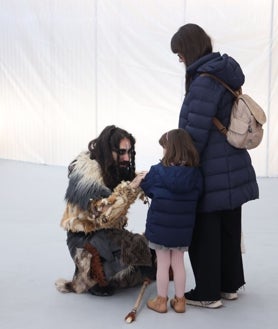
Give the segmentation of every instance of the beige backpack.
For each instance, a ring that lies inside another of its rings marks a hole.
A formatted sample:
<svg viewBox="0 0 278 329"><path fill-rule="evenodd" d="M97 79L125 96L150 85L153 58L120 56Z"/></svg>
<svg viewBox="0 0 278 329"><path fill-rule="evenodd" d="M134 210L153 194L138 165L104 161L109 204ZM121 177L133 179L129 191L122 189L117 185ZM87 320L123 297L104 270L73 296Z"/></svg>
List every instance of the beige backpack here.
<svg viewBox="0 0 278 329"><path fill-rule="evenodd" d="M217 118L213 117L213 122L220 132L226 135L228 142L233 146L237 148L244 149L252 149L257 147L261 143L263 136L263 125L266 121L266 116L263 110L251 97L246 94L242 94L241 89L237 91L232 90L227 84L220 79L213 75L208 73L203 73L202 76L208 76L216 80L220 83L227 89L235 96L235 100L232 109L230 118L230 122L228 128L223 125Z"/></svg>

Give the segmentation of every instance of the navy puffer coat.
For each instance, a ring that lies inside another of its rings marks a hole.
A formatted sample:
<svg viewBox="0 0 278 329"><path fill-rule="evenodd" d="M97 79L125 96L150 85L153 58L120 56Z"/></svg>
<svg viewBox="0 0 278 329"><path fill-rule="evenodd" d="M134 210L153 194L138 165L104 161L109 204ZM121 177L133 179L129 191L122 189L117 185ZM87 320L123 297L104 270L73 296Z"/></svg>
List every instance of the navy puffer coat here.
<svg viewBox="0 0 278 329"><path fill-rule="evenodd" d="M190 85L182 106L179 119L179 127L187 130L193 139L200 155L201 164L201 168L204 178L204 193L197 209L202 212L211 212L221 210L230 210L240 206L250 200L258 198L259 192L255 174L248 151L234 148L226 141L226 137L219 132L212 122L212 119L215 115L224 125L228 126L233 100L233 95L218 82L211 78L206 76L200 76L201 73L208 72L218 77L227 83L233 89L238 89L244 84L244 75L238 63L232 58L225 54L221 56L219 53L211 53L201 58L186 68L187 72L192 78Z"/></svg>
<svg viewBox="0 0 278 329"><path fill-rule="evenodd" d="M191 242L193 228L195 223L196 209L197 203L203 188L203 183L202 176L198 168L183 166L175 166L165 167L160 163L151 167L149 172L141 183L141 187L144 191L146 195L152 199L150 207L148 211L145 234L147 239L151 242L169 247L178 247L189 246Z"/></svg>

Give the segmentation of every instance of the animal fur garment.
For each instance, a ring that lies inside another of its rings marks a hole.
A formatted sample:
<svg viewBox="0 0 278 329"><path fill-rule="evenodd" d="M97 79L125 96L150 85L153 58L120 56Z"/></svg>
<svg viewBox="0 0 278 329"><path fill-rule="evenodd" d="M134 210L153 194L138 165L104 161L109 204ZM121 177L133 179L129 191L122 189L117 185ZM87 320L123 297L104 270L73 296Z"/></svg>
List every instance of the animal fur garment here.
<svg viewBox="0 0 278 329"><path fill-rule="evenodd" d="M78 248L75 255L74 260L76 268L72 281L68 281L63 279L58 279L55 283L56 287L60 292L67 293L69 292L82 293L88 290L88 288L93 286L97 283L92 277L90 272L91 270L91 260L92 256L87 250Z"/></svg>
<svg viewBox="0 0 278 329"><path fill-rule="evenodd" d="M121 250L121 260L120 258L121 263L125 265L142 266L152 266L151 253L146 239L143 235L130 232L126 230L110 230L108 234L109 240L115 244L120 246Z"/></svg>
<svg viewBox="0 0 278 329"><path fill-rule="evenodd" d="M87 243L84 247L85 251L86 250L92 255L91 260L91 271L90 275L94 281L95 280L100 286L106 286L109 284L108 283L105 277L103 268L102 264L101 259L98 252L96 248L91 245L92 244Z"/></svg>
<svg viewBox="0 0 278 329"><path fill-rule="evenodd" d="M139 188L133 189L128 182L122 182L112 192L104 186L99 165L95 160L90 160L88 153L81 153L77 159L73 170L70 176L69 185L66 194L67 205L61 221L61 225L65 230L75 232L83 232L87 233L102 229L115 228L121 229L126 225L127 221L126 215L130 206L138 197L142 197L144 192Z"/></svg>
<svg viewBox="0 0 278 329"><path fill-rule="evenodd" d="M111 190L104 185L103 179L101 173L101 169L97 161L91 160L89 156L89 152L81 152L71 166L71 171L69 175L69 184L66 193L65 197L66 201L73 205L77 205L82 210L87 210L90 199L95 199L95 200L107 197L111 194Z"/></svg>
<svg viewBox="0 0 278 329"><path fill-rule="evenodd" d="M91 244L86 244L83 249L77 247L74 262L76 267L73 279L69 281L62 279L57 280L55 284L58 291L65 293L70 292L83 293L87 291L96 284L98 284L103 287L111 283L114 287L123 288L135 286L142 283L145 279L138 266L151 266L151 255L144 236L138 234L134 234L125 230L112 230L107 233L111 238L110 242L113 244L119 243L122 249L121 256L122 269L116 272L107 281L103 268L103 260L98 250Z"/></svg>
<svg viewBox="0 0 278 329"><path fill-rule="evenodd" d="M56 287L61 292L74 292L79 293L86 292L92 287L97 284L102 287L111 284L116 287L123 287L134 286L142 283L144 278L138 266L152 267L152 257L145 237L139 234L134 234L124 229L127 222L127 213L130 206L139 197L143 198L144 194L140 188L133 189L128 182L122 181L112 192L105 186L102 179L100 167L96 161L89 158L89 153L81 153L73 163L69 177L69 185L65 197L67 204L60 225L68 232L68 246L76 267L75 272L71 281L60 279L56 281Z"/></svg>

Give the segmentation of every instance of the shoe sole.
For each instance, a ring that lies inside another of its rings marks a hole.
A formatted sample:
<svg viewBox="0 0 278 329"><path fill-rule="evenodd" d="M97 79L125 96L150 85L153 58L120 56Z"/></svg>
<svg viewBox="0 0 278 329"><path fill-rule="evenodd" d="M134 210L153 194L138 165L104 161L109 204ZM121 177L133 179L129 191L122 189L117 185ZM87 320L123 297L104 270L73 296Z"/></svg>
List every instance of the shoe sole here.
<svg viewBox="0 0 278 329"><path fill-rule="evenodd" d="M168 309L164 310L161 311L153 308L148 305L147 304L148 309L149 309L158 313L162 313L161 314L169 312L168 311Z"/></svg>
<svg viewBox="0 0 278 329"><path fill-rule="evenodd" d="M197 306L205 308L214 309L220 308L220 307L224 305L222 304L221 300L212 302L201 301L197 301L189 300L187 298L187 305Z"/></svg>
<svg viewBox="0 0 278 329"><path fill-rule="evenodd" d="M229 300L234 300L238 299L238 294L236 293L228 293L230 294L221 293L221 297L224 299Z"/></svg>
<svg viewBox="0 0 278 329"><path fill-rule="evenodd" d="M170 303L171 308L177 313L185 313L186 312L186 308L185 308L181 310L176 310L174 306L171 304Z"/></svg>

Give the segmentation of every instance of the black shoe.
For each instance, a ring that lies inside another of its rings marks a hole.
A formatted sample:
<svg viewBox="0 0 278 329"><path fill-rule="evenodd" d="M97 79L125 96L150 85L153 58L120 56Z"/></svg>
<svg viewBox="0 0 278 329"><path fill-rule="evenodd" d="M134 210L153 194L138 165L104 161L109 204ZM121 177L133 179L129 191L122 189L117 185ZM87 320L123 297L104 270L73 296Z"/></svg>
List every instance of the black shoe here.
<svg viewBox="0 0 278 329"><path fill-rule="evenodd" d="M98 296L112 296L114 294L115 290L115 288L114 287L110 285L104 286L99 286L99 284L96 284L87 291L93 295Z"/></svg>
<svg viewBox="0 0 278 329"><path fill-rule="evenodd" d="M194 290L192 289L189 291L184 293L184 297L189 300L195 299L194 298Z"/></svg>

